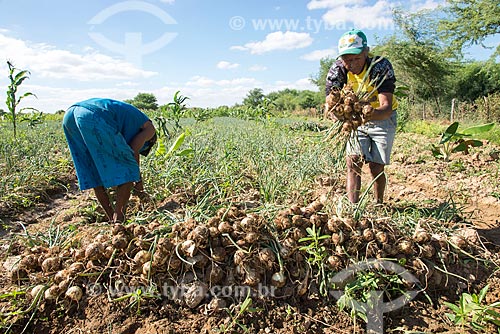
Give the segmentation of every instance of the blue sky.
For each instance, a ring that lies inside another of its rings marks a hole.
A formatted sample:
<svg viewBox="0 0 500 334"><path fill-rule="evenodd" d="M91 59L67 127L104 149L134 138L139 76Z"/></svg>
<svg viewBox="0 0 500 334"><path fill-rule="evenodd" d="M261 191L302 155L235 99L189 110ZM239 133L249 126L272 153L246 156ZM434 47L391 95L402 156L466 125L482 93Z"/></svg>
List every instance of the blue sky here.
<svg viewBox="0 0 500 334"><path fill-rule="evenodd" d="M319 59L328 56L335 56L338 39L343 32L352 28L361 28L367 34L369 45L376 45L376 39L394 33L394 28L391 16L391 7L397 6L413 11L425 8L434 9L443 0L409 0L405 1L365 0L154 0L121 1L111 0L0 0L0 74L0 109L6 110L4 102L5 90L8 83L6 60L10 58L18 68L31 70L31 78L22 84L22 90L34 92L38 98L27 97L20 105L34 107L45 112L67 109L72 103L92 97L107 97L121 100L134 98L139 92L155 94L160 104L169 103L177 90L189 98L189 107L212 107L240 103L251 89L260 88L266 93L286 88L318 90L308 79L319 71ZM478 58L487 58L487 52L477 49L474 54Z"/></svg>

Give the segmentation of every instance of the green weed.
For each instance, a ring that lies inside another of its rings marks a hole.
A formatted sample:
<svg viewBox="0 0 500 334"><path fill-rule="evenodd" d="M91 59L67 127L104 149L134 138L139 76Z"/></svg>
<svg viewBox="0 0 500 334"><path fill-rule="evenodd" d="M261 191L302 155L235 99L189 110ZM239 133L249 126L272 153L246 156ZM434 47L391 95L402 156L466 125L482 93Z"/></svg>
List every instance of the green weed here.
<svg viewBox="0 0 500 334"><path fill-rule="evenodd" d="M311 227L306 228L307 236L303 238L299 239L299 243L306 243L306 245L300 247L299 250L304 251L309 255L307 262L312 266L318 268L318 276L320 291L321 295L326 295L328 287L326 283L327 279L327 274L325 266L326 258L328 257L328 253L326 247L322 242L323 240L331 238L331 235L321 235L321 228L316 229L315 224Z"/></svg>
<svg viewBox="0 0 500 334"><path fill-rule="evenodd" d="M393 300L406 293L407 287L401 277L395 273L388 273L381 271L358 271L353 279L343 287L343 295L337 300L337 304L340 310L351 309L351 317L355 318L358 317L366 322L368 309L362 309L361 305L369 306L372 301L373 293L378 292L382 293L380 297L386 300ZM354 307L354 301L358 302L358 307Z"/></svg>
<svg viewBox="0 0 500 334"><path fill-rule="evenodd" d="M494 126L494 123L490 123L471 127L465 129L458 133L459 122L454 122L442 134L440 142L436 145L432 145L432 153L434 157L442 159L447 162L450 158L452 153L461 152L468 154L470 147L478 147L483 145L482 141L469 138L473 135L489 132Z"/></svg>
<svg viewBox="0 0 500 334"><path fill-rule="evenodd" d="M140 288L135 289L134 291L114 299L108 297L111 302L119 302L125 300L129 301L127 308L131 309L135 309L135 313L140 316L141 312L141 306L146 300L151 299L161 299L161 297L158 293L156 287L152 286L148 286L146 289Z"/></svg>
<svg viewBox="0 0 500 334"><path fill-rule="evenodd" d="M447 307L453 311L453 313L447 313L448 318L456 325L460 326L462 329L469 328L476 332L484 332L486 329L486 324L490 323L500 327L500 302L495 302L488 305L483 302L485 298L489 287L489 285L487 285L477 294L462 293L456 305L448 302L443 302ZM496 330L500 333L500 329Z"/></svg>
<svg viewBox="0 0 500 334"><path fill-rule="evenodd" d="M251 307L252 303L252 299L250 297L250 290L245 299L239 306L239 307L234 314L230 309L225 309L230 317L230 321L227 325L223 324L220 325L219 329L218 329L220 333L230 333L234 332L234 327L239 327L238 332L242 331L244 333L248 333L249 329L241 322L240 318L246 314L244 313L251 313L259 311L259 309Z"/></svg>

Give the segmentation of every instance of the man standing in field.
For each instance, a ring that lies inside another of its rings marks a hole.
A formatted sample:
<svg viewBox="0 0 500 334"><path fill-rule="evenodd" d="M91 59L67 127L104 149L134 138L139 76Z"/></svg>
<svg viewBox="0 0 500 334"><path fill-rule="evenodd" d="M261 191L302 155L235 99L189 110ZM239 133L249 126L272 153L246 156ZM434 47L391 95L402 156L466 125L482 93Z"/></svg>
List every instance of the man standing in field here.
<svg viewBox="0 0 500 334"><path fill-rule="evenodd" d="M119 101L108 99L93 98L88 100L76 103L67 110L63 120L63 127L75 167L79 184L80 190L93 189L110 222L123 222L125 218L125 213L132 189L143 193L143 186L140 173L139 154L147 156L156 141L156 132L152 121L143 113L132 105ZM116 187L116 201L113 205L106 188Z"/></svg>
<svg viewBox="0 0 500 334"><path fill-rule="evenodd" d="M374 195L377 203L382 203L386 186L386 177L383 167L389 163L397 125L397 102L393 95L395 88L395 75L391 64L386 58L374 57L369 53L366 36L361 30L352 30L343 34L338 43L339 54L336 61L329 70L326 80L326 96L334 88L341 89L347 84L352 85L354 91L372 92L370 102L374 110L368 121L357 129L358 140L353 144L349 141L346 152L347 172L347 180L346 189L349 200L356 204L359 200L361 185L361 170L364 162L368 163L370 173L374 181Z"/></svg>

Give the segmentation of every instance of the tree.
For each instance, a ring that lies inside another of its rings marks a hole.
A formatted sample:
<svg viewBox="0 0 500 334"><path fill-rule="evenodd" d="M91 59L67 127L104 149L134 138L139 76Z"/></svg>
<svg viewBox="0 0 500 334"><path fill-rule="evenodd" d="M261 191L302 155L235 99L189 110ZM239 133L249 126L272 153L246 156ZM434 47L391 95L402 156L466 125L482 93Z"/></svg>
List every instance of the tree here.
<svg viewBox="0 0 500 334"><path fill-rule="evenodd" d="M17 92L19 87L23 82L25 80L29 78L30 72L26 70L20 70L15 67L11 61L6 61L9 69L9 77L10 83L7 90L7 98L6 103L9 110L9 114L7 115L10 119L13 125L14 137L15 139L17 136L17 115L24 110L28 110L39 111L34 108L27 107L17 110L18 105L20 104L21 100L28 96L35 96L32 92L27 92L17 98Z"/></svg>
<svg viewBox="0 0 500 334"><path fill-rule="evenodd" d="M449 83L449 77L453 72L453 63L448 60L449 56L444 50L444 46L436 37L436 30L432 28L435 23L431 16L424 12L412 14L406 14L401 12L395 11L394 16L395 21L401 32L401 36L394 35L385 40L383 44L378 46L374 51L387 57L393 64L398 81L403 82L411 87L412 93L417 97L423 100L433 99L439 112L441 112L441 105L440 98L447 94Z"/></svg>
<svg viewBox="0 0 500 334"><path fill-rule="evenodd" d="M333 58L327 57L320 60L320 67L319 71L316 75L316 76L311 77L311 82L317 86L318 86L320 93L326 94L325 89L326 91L326 78L329 70L335 61L335 59Z"/></svg>
<svg viewBox="0 0 500 334"><path fill-rule="evenodd" d="M301 108L304 109L315 108L319 107L322 103L322 100L324 100L324 93L322 92L317 93L309 90L306 90L301 92L298 103Z"/></svg>
<svg viewBox="0 0 500 334"><path fill-rule="evenodd" d="M147 93L138 93L134 99L130 100L125 100L124 102L134 105L137 108L141 110L154 110L158 109L158 106L157 99L153 94Z"/></svg>
<svg viewBox="0 0 500 334"><path fill-rule="evenodd" d="M263 90L260 88L256 88L252 90L251 90L244 99L243 102L244 106L257 107L263 102L265 95L263 94Z"/></svg>
<svg viewBox="0 0 500 334"><path fill-rule="evenodd" d="M276 110L281 111L285 111L287 110L292 111L298 108L298 101L300 94L299 90L294 89L286 88L276 92L270 92L267 97L273 104Z"/></svg>
<svg viewBox="0 0 500 334"><path fill-rule="evenodd" d="M447 0L448 5L444 9L447 16L439 21L438 27L444 39L450 42L452 49L460 53L464 46L468 46L474 44L479 44L484 46L483 41L488 37L500 33L500 0ZM496 55L500 57L500 44L496 50Z"/></svg>
<svg viewBox="0 0 500 334"><path fill-rule="evenodd" d="M463 100L471 102L477 99L500 91L500 64L489 62L472 62L460 66L456 71L453 77L455 80L455 94Z"/></svg>

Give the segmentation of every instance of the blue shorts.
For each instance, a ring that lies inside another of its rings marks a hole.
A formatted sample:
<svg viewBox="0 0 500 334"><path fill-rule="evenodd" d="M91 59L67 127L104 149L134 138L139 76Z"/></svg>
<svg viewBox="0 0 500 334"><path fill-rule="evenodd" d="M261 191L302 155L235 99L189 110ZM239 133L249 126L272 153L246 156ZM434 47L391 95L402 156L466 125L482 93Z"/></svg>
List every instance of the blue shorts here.
<svg viewBox="0 0 500 334"><path fill-rule="evenodd" d="M387 119L379 121L371 121L357 128L357 134L358 140L352 137L348 142L346 150L347 155L353 155L362 156L366 162L373 162L384 165L388 165L390 162L390 157L396 132L397 122L397 112L393 111L392 115Z"/></svg>
<svg viewBox="0 0 500 334"><path fill-rule="evenodd" d="M80 189L84 190L102 186L108 188L130 182L136 182L140 180L139 165L135 159L133 150L127 143L125 139L116 127L108 123L101 113L106 111L92 111L83 107L73 106L64 114L63 127L75 167Z"/></svg>

